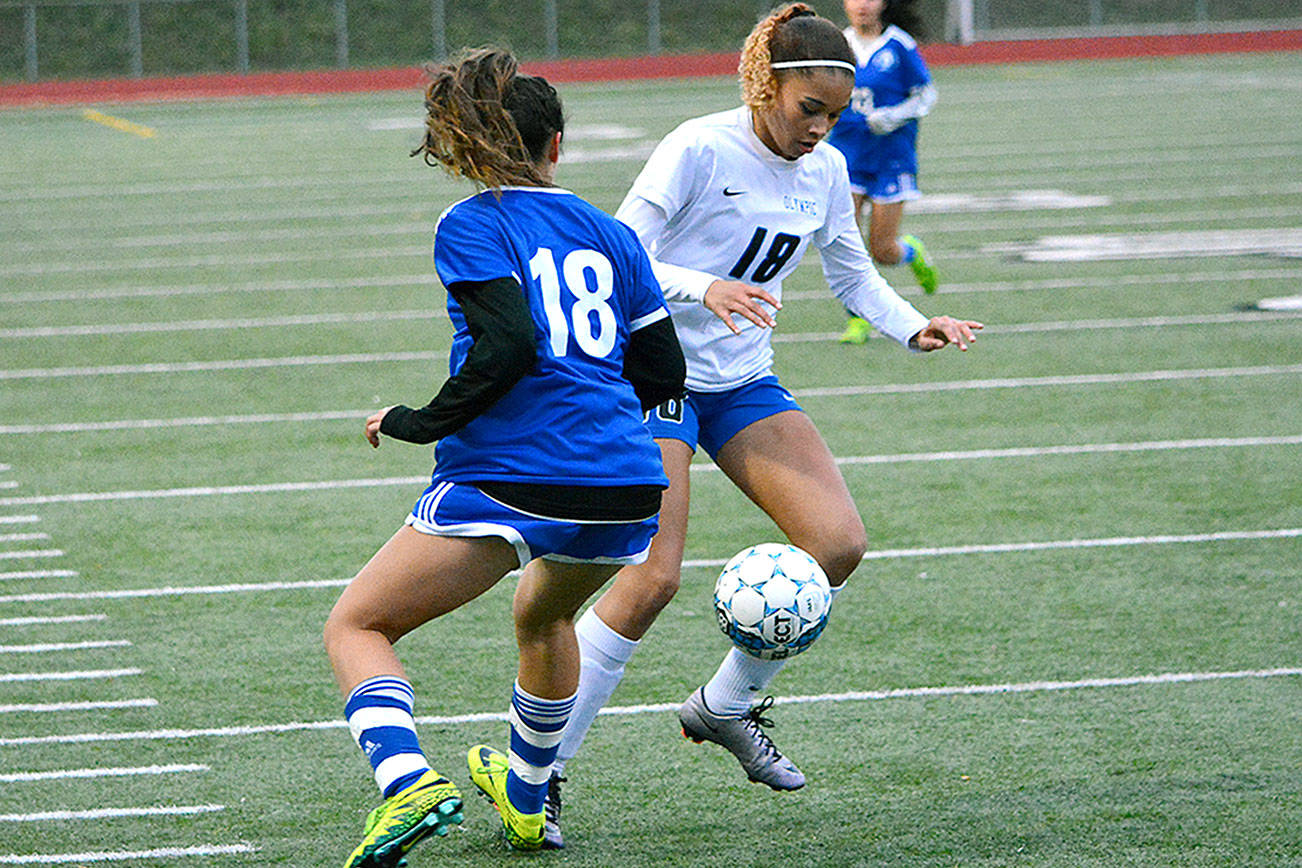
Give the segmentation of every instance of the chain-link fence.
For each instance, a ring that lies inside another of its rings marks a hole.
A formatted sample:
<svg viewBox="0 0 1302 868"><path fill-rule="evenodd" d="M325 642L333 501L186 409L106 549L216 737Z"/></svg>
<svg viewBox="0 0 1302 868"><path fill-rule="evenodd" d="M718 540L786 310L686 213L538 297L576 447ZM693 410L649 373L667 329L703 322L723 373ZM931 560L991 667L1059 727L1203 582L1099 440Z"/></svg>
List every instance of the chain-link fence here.
<svg viewBox="0 0 1302 868"><path fill-rule="evenodd" d="M736 50L756 19L773 5L772 0L283 0L281 0L0 0L0 79L36 79L413 65L464 45L503 44L524 58L629 56ZM1277 26L1302 27L1302 10L1296 0L919 0L917 6L932 39L967 41L1044 34L1049 35L1231 29ZM815 0L820 12L839 21L844 16L837 0Z"/></svg>
<svg viewBox="0 0 1302 868"><path fill-rule="evenodd" d="M1302 25L1302 5L1296 0L1075 0L1071 2L1042 2L1038 0L950 0L946 28L947 37L959 41L1055 37L1183 33L1257 29L1296 28Z"/></svg>

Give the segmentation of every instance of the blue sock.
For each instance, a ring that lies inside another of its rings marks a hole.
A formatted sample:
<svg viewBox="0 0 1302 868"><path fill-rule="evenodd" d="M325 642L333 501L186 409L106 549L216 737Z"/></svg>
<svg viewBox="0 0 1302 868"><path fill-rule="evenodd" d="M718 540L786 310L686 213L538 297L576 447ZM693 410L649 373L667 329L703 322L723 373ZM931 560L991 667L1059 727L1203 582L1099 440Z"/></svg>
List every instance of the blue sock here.
<svg viewBox="0 0 1302 868"><path fill-rule="evenodd" d="M566 724L574 705L575 695L559 700L549 700L533 696L523 690L517 681L514 686L511 709L509 715L509 757L510 767L507 778L507 797L516 810L526 814L540 813L543 809L550 774Z"/></svg>
<svg viewBox="0 0 1302 868"><path fill-rule="evenodd" d="M386 799L414 782L430 768L419 744L413 718L414 695L408 681L395 676L378 676L360 683L347 698L345 712L351 734L366 755L373 769L376 782Z"/></svg>
<svg viewBox="0 0 1302 868"><path fill-rule="evenodd" d="M913 245L902 239L897 239L897 243L900 253L900 264L906 264L912 262L916 257L917 252Z"/></svg>

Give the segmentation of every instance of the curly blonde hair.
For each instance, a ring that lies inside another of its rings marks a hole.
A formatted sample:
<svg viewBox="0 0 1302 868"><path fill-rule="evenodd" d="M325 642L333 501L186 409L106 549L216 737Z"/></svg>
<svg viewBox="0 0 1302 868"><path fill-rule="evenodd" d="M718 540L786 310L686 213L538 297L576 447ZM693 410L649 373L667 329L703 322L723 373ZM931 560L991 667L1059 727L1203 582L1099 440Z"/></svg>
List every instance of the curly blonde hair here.
<svg viewBox="0 0 1302 868"><path fill-rule="evenodd" d="M855 58L841 30L834 23L818 16L811 5L801 2L793 2L774 10L759 22L745 40L738 69L743 103L755 111L771 107L777 97L780 75L772 69L772 63L805 60L839 60L854 65Z"/></svg>
<svg viewBox="0 0 1302 868"><path fill-rule="evenodd" d="M543 78L519 74L517 61L509 52L492 47L464 51L445 63L425 67L430 80L425 95L425 136L411 156L422 155L427 165L441 165L449 174L460 176L491 189L516 185L537 186L549 183L538 167L554 134L563 131L564 122L559 96Z"/></svg>

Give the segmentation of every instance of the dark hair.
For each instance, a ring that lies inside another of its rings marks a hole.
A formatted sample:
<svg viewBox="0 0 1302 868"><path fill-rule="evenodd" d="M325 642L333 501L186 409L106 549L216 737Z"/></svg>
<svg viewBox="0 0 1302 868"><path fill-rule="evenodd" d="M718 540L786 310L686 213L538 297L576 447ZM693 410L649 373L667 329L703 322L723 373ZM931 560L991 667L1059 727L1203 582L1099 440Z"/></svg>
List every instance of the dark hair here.
<svg viewBox="0 0 1302 868"><path fill-rule="evenodd" d="M881 15L881 21L883 28L894 25L907 32L918 42L924 41L927 35L927 27L922 17L914 5L914 0L887 0Z"/></svg>
<svg viewBox="0 0 1302 868"><path fill-rule="evenodd" d="M842 31L832 22L820 17L809 4L797 2L776 9L758 23L747 38L742 50L739 70L744 103L752 108L763 108L772 103L777 93L778 79L772 68L772 63L807 60L839 60L854 66L856 59ZM793 70L796 74L810 70Z"/></svg>
<svg viewBox="0 0 1302 868"><path fill-rule="evenodd" d="M425 67L430 80L425 96L426 121L424 139L411 155L422 155L428 165L441 165L449 172L491 188L513 185L540 185L548 183L537 167L543 161L553 136L564 129L563 111L557 91L543 78L519 73L517 60L506 50L492 48L464 50L446 62Z"/></svg>

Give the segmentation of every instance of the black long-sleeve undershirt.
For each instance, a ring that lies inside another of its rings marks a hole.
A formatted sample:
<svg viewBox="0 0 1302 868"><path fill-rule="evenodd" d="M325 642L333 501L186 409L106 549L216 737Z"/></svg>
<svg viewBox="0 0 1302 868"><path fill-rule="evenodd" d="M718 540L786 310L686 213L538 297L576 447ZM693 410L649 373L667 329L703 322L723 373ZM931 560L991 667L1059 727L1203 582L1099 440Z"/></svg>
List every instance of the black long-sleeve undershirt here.
<svg viewBox="0 0 1302 868"><path fill-rule="evenodd" d="M499 278L485 282L471 281L452 283L447 289L461 307L473 342L460 369L446 381L430 403L416 410L401 404L390 409L381 422L381 434L413 443L428 444L452 434L481 414L511 390L535 365L538 351L531 312L520 286L513 278Z"/></svg>
<svg viewBox="0 0 1302 868"><path fill-rule="evenodd" d="M415 409L402 405L392 407L381 422L381 434L421 445L451 435L485 411L514 387L536 365L538 354L533 320L521 286L512 278L501 278L484 282L466 281L447 286L461 307L473 342L459 371L447 380L427 406ZM634 521L654 515L660 506L659 486L564 486L501 482L483 482L480 489L511 506L553 518ZM632 385L644 411L683 393L686 364L671 321L667 316L632 333L626 347L623 375Z"/></svg>
<svg viewBox="0 0 1302 868"><path fill-rule="evenodd" d="M671 318L665 317L632 333L626 347L623 375L632 385L644 412L672 398L683 396L686 371L686 364Z"/></svg>

